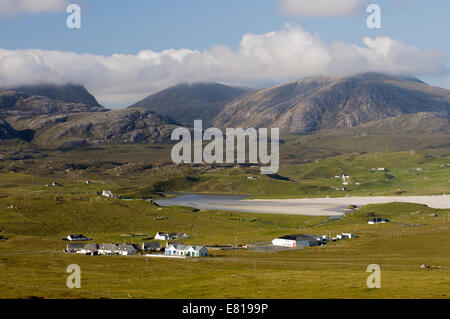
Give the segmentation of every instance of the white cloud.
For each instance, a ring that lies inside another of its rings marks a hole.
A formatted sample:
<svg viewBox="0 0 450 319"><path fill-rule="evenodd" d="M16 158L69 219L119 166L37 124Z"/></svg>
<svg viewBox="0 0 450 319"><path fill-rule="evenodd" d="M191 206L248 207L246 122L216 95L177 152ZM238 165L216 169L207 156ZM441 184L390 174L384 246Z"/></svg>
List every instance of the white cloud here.
<svg viewBox="0 0 450 319"><path fill-rule="evenodd" d="M355 13L367 0L279 0L280 7L283 13L287 15L301 17L337 16L345 16Z"/></svg>
<svg viewBox="0 0 450 319"><path fill-rule="evenodd" d="M65 9L67 5L67 0L0 0L0 14L15 14L21 12L39 13L40 12L49 12L60 11Z"/></svg>
<svg viewBox="0 0 450 319"><path fill-rule="evenodd" d="M130 104L156 91L181 82L215 81L234 85L257 86L281 82L308 76L327 75L338 75L370 71L397 73L408 75L440 75L446 72L444 53L438 50L421 50L389 37L364 38L361 45L341 42L324 43L319 36L310 33L298 26L286 26L283 30L261 34L244 34L238 49L234 51L224 46L217 46L205 51L183 49L158 52L148 50L140 52L136 55L116 54L109 56L56 51L30 50L0 50L0 87L20 84L50 81L57 83L65 83L69 82L83 84L98 97L102 104L117 106Z"/></svg>

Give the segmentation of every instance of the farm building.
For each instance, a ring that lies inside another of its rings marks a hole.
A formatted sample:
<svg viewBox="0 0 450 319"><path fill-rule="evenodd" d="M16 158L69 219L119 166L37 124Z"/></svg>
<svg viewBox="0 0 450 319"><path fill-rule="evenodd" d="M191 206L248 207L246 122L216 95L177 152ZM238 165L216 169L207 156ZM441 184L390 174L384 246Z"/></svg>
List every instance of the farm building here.
<svg viewBox="0 0 450 319"><path fill-rule="evenodd" d="M196 257L207 256L208 254L208 250L204 247L202 246L182 245L170 244L165 250L165 254L169 255L182 256L187 256Z"/></svg>
<svg viewBox="0 0 450 319"><path fill-rule="evenodd" d="M272 244L275 246L298 248L312 246L316 246L320 244L321 242L320 237L316 236L317 235L302 234L298 234L296 235L288 235L276 238L272 240Z"/></svg>
<svg viewBox="0 0 450 319"><path fill-rule="evenodd" d="M380 223L382 224L390 222L387 218L374 218L370 220L369 219L368 224L380 224Z"/></svg>

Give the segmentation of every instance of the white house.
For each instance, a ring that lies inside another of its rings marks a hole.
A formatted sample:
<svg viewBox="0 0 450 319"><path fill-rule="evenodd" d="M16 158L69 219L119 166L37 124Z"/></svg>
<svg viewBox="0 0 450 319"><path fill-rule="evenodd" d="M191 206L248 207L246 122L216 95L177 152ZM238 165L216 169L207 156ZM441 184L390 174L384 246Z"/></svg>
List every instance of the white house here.
<svg viewBox="0 0 450 319"><path fill-rule="evenodd" d="M110 255L115 254L115 251L117 247L117 244L101 244L98 249L98 254L105 255Z"/></svg>
<svg viewBox="0 0 450 319"><path fill-rule="evenodd" d="M136 254L138 250L134 245L130 244L120 244L118 245L117 245L115 250L114 253L125 256L128 255L134 255Z"/></svg>
<svg viewBox="0 0 450 319"><path fill-rule="evenodd" d="M93 254L98 254L98 248L99 248L98 244L94 243L90 243L85 245L84 246L80 251L80 253L85 254L90 254L95 255Z"/></svg>
<svg viewBox="0 0 450 319"><path fill-rule="evenodd" d="M276 238L272 240L272 244L275 246L298 248L319 245L320 241L320 237L313 235L297 234L299 235L288 235Z"/></svg>
<svg viewBox="0 0 450 319"><path fill-rule="evenodd" d="M92 240L92 238L88 238L81 234L70 234L72 235L68 235L66 239L70 241L88 241Z"/></svg>
<svg viewBox="0 0 450 319"><path fill-rule="evenodd" d="M111 191L109 190L103 190L102 192L102 196L113 198L115 197Z"/></svg>
<svg viewBox="0 0 450 319"><path fill-rule="evenodd" d="M388 170L384 167L378 167L378 171L386 171Z"/></svg>
<svg viewBox="0 0 450 319"><path fill-rule="evenodd" d="M184 256L199 257L208 255L208 249L203 246L184 245L170 244L165 250L165 255Z"/></svg>
<svg viewBox="0 0 450 319"><path fill-rule="evenodd" d="M69 243L68 245L67 243L67 247L65 251L71 253L80 253L83 248L83 244L81 243Z"/></svg>
<svg viewBox="0 0 450 319"><path fill-rule="evenodd" d="M343 231L342 236L344 239L352 239L356 238L356 235L351 233L344 233Z"/></svg>
<svg viewBox="0 0 450 319"><path fill-rule="evenodd" d="M170 233L161 232L157 232L154 238L156 240L171 240L175 239L175 233L169 234Z"/></svg>

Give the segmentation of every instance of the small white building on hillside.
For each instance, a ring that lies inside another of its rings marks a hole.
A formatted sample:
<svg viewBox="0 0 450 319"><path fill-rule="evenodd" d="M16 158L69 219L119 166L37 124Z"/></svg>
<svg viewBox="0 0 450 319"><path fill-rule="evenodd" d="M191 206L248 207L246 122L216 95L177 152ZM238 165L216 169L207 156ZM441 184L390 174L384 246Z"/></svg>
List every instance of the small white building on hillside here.
<svg viewBox="0 0 450 319"><path fill-rule="evenodd" d="M80 234L73 234L69 235L65 238L69 241L89 241L93 239L91 238L85 237L84 235Z"/></svg>
<svg viewBox="0 0 450 319"><path fill-rule="evenodd" d="M156 240L167 240L184 239L188 239L190 238L188 234L184 233L173 233L157 232L154 238Z"/></svg>
<svg viewBox="0 0 450 319"><path fill-rule="evenodd" d="M115 197L111 191L109 190L103 190L102 192L102 196L108 197L111 198L115 198Z"/></svg>

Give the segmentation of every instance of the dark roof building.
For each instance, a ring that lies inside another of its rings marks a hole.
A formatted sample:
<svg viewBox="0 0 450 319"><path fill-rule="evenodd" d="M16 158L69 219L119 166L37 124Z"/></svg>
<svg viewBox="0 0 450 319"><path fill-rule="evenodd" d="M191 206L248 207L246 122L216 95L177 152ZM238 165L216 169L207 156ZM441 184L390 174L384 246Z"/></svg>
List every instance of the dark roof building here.
<svg viewBox="0 0 450 319"><path fill-rule="evenodd" d="M145 242L143 243L142 244L142 250L146 251L151 250L158 250L162 247L160 247L160 242Z"/></svg>

